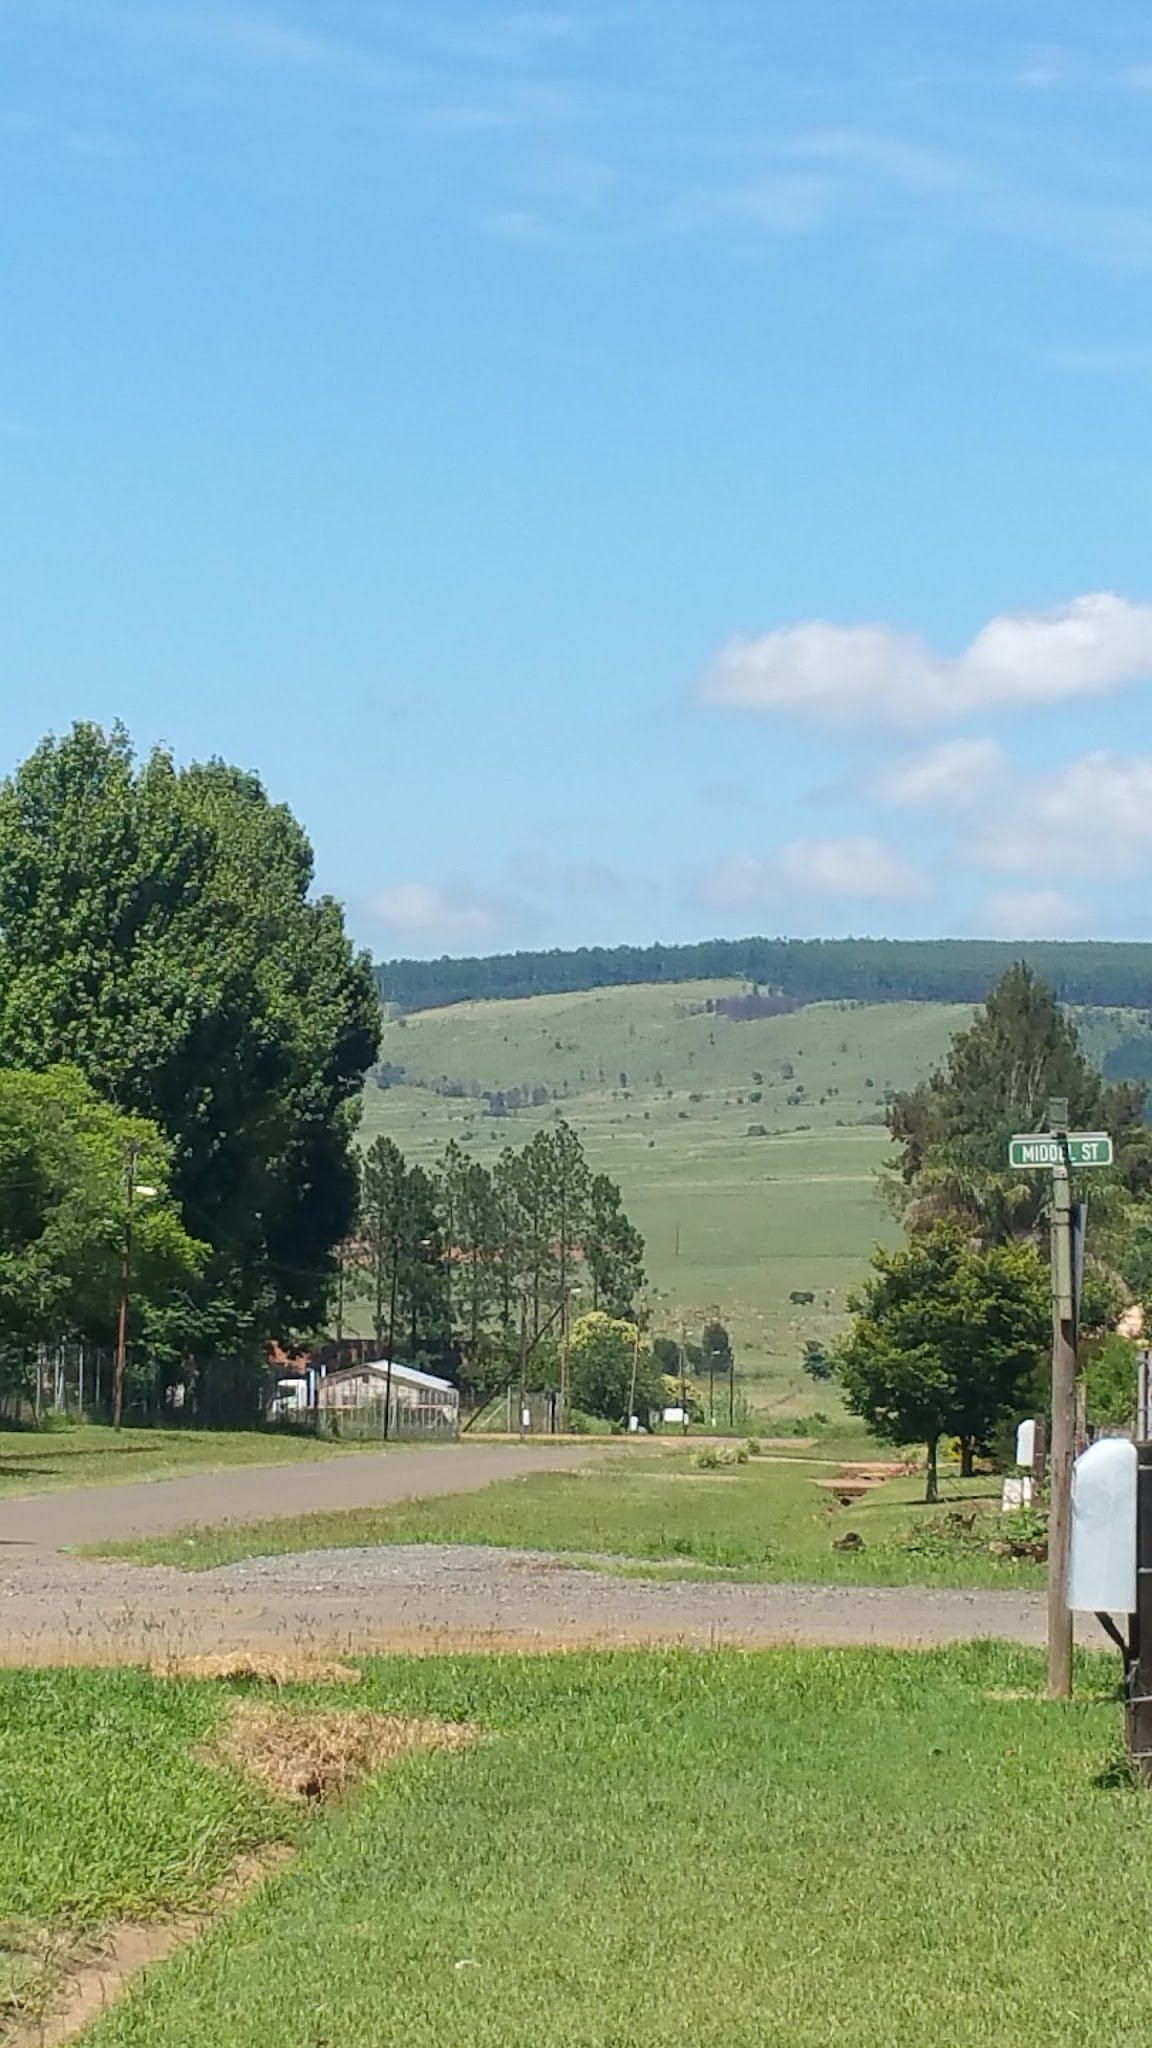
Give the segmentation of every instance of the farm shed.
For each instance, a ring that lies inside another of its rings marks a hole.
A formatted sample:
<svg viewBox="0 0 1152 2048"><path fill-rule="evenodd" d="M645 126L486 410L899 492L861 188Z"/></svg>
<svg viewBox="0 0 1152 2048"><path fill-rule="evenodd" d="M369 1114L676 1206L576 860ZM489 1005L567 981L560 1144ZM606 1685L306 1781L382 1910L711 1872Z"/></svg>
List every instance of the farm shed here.
<svg viewBox="0 0 1152 2048"><path fill-rule="evenodd" d="M459 1391L451 1382L402 1363L374 1360L351 1365L326 1374L317 1384L316 1401L322 1419L331 1421L341 1434L416 1436L456 1435L459 1423ZM385 1408L390 1385L390 1406L385 1430Z"/></svg>

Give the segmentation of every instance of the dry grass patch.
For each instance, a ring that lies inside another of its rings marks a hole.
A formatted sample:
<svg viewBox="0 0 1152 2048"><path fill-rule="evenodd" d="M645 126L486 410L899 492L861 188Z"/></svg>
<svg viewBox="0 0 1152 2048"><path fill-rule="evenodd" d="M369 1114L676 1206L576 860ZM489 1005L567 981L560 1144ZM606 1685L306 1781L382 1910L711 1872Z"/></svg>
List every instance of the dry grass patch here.
<svg viewBox="0 0 1152 2048"><path fill-rule="evenodd" d="M354 1686L360 1683L361 1669L346 1662L312 1656L243 1651L237 1652L166 1657L155 1667L160 1676L201 1681L255 1680L281 1687L288 1685Z"/></svg>
<svg viewBox="0 0 1152 2048"><path fill-rule="evenodd" d="M293 1802L315 1802L338 1797L366 1776L404 1756L422 1751L463 1749L477 1740L477 1731L468 1725L365 1711L316 1711L255 1702L241 1702L212 1749L213 1760L232 1763L272 1796Z"/></svg>

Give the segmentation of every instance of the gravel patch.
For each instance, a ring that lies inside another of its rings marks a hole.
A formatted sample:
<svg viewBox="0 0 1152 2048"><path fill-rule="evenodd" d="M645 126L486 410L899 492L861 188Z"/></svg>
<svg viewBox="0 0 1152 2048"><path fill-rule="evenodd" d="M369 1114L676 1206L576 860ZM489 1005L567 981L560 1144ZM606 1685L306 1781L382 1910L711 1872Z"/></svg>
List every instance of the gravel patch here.
<svg viewBox="0 0 1152 2048"><path fill-rule="evenodd" d="M1038 1646L1044 1641L1044 1597L1032 1593L629 1579L579 1568L554 1556L476 1546L412 1545L255 1558L191 1576L165 1568L42 1557L0 1564L0 1662L144 1661L157 1665L194 1655L257 1651L301 1656L475 1648L544 1649L662 1643L698 1646L806 1644L916 1647L996 1636Z"/></svg>

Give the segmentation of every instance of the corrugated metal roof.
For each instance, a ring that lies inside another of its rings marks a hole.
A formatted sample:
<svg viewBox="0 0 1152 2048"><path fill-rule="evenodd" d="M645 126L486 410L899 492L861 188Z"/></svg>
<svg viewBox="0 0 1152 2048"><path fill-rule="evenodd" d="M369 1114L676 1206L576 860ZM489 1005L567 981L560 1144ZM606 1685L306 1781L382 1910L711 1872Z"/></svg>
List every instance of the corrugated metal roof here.
<svg viewBox="0 0 1152 2048"><path fill-rule="evenodd" d="M393 1382L428 1388L440 1392L456 1393L458 1389L450 1382L442 1378L428 1374L401 1362L392 1362L391 1373ZM377 1374L386 1379L389 1369L388 1360L366 1361L325 1374L325 1383L339 1382L366 1372Z"/></svg>

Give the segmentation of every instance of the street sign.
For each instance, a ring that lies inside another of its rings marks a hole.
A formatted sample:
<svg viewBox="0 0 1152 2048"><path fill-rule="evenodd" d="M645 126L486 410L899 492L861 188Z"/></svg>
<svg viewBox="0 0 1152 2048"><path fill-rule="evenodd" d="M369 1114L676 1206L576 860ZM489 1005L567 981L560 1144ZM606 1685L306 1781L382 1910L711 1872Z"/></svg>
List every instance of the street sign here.
<svg viewBox="0 0 1152 2048"><path fill-rule="evenodd" d="M1026 1170L1050 1168L1065 1164L1075 1168L1109 1167L1113 1162L1113 1146L1111 1137L1105 1133L1073 1133L1063 1136L1042 1133L1016 1136L1010 1140L1010 1164L1012 1168Z"/></svg>

